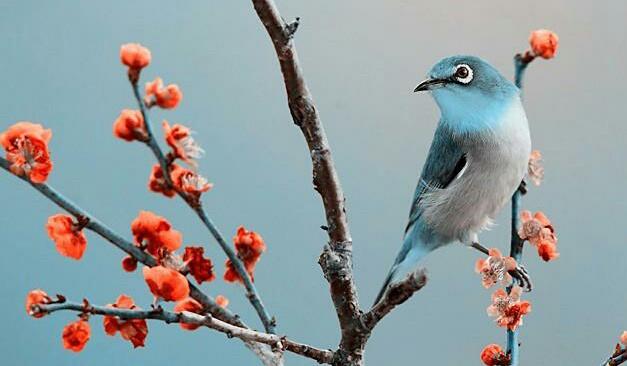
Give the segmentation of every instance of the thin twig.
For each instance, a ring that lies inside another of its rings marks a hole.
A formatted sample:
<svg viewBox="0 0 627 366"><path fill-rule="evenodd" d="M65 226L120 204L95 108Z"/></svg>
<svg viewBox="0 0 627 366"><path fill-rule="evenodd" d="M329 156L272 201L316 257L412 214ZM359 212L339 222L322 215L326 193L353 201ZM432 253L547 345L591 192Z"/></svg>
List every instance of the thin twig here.
<svg viewBox="0 0 627 366"><path fill-rule="evenodd" d="M520 203L522 195L521 191L517 189L511 200L511 239L510 256L520 263L522 259L523 241L518 234L519 219ZM515 331L507 330L507 351L511 359L511 366L519 366L519 342L518 338L519 332L519 327ZM523 55L517 54L514 59L515 67L515 83L518 88L522 90L522 83L525 69L534 58L529 56L530 54L526 53ZM511 291L511 287L509 287L507 292Z"/></svg>
<svg viewBox="0 0 627 366"><path fill-rule="evenodd" d="M361 364L364 341L358 334L362 329L360 308L352 271L352 241L347 220L344 195L334 163L325 131L300 67L297 52L293 41L293 37L299 23L286 23L272 0L252 0L255 11L273 43L280 66L286 90L288 105L293 121L301 130L307 143L313 167L313 179L314 189L321 195L326 217L326 228L329 238L329 243L324 249L319 261L330 287L330 291L342 332L340 347L340 353L347 353L353 364Z"/></svg>
<svg viewBox="0 0 627 366"><path fill-rule="evenodd" d="M426 270L422 269L415 270L417 271L412 272L402 281L393 284L387 289L382 299L368 312L362 315L362 321L367 329L373 330L377 323L388 314L397 306L405 302L416 292L422 289L427 284L427 277Z"/></svg>
<svg viewBox="0 0 627 366"><path fill-rule="evenodd" d="M617 366L627 362L627 347L621 347L620 344L617 344L614 353L600 366Z"/></svg>
<svg viewBox="0 0 627 366"><path fill-rule="evenodd" d="M247 297L257 313L267 333L275 333L276 320L269 315L252 280L241 261L233 249L227 243L223 236L206 213L201 202L192 198L180 190L176 189L177 193L197 215L216 240L228 258L233 264L235 269L243 281ZM147 138L144 142L152 151L160 166L167 185L171 188L175 188L171 181L169 164L153 133L147 109L143 101L137 80L129 77L133 92L143 117L147 134Z"/></svg>
<svg viewBox="0 0 627 366"><path fill-rule="evenodd" d="M256 331L236 326L218 319L210 315L202 315L186 311L179 313L167 311L161 308L148 310L132 309L125 309L110 307L96 306L89 304L70 302L34 305L33 312L51 313L64 310L74 311L96 315L115 316L123 320L132 319L149 319L158 320L168 323L186 323L198 325L213 329L226 335L230 338L234 337L249 342L256 342L266 344L279 350L284 350L313 359L320 363L330 363L333 357L333 352L317 348L290 340L286 337Z"/></svg>

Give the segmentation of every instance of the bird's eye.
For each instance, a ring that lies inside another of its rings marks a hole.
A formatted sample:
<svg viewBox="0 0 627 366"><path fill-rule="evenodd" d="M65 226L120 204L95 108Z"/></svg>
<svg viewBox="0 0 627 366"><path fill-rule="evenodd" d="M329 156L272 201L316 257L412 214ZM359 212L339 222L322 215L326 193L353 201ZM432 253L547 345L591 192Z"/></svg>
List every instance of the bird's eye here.
<svg viewBox="0 0 627 366"><path fill-rule="evenodd" d="M454 76L457 81L463 84L467 84L471 82L473 78L473 72L471 68L467 65L465 64L461 64L456 66L456 68Z"/></svg>

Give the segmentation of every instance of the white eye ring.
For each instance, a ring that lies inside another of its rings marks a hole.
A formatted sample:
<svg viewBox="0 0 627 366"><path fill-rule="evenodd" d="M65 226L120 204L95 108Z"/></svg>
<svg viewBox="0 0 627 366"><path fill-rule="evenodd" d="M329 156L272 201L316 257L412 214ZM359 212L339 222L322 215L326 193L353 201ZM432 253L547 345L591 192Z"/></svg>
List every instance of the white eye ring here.
<svg viewBox="0 0 627 366"><path fill-rule="evenodd" d="M454 76L457 81L463 84L466 84L470 83L473 79L473 71L471 67L466 64L460 64L456 66ZM461 70L465 70L465 72L463 71Z"/></svg>

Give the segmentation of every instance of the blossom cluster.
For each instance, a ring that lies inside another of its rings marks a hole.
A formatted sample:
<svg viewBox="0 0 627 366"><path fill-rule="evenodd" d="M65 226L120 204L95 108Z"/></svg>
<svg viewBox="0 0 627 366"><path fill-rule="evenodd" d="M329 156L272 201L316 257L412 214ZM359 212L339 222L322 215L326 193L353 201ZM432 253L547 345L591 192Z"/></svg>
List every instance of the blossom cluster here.
<svg viewBox="0 0 627 366"><path fill-rule="evenodd" d="M213 281L216 277L212 260L205 256L205 250L202 246L192 245L186 246L178 253L183 245L183 234L174 228L167 219L152 212L143 210L129 225L135 247L153 260L146 261L144 256L134 256L132 250L122 261L122 269L130 273L137 269L139 259L148 264L142 268L142 274L147 287L154 297L153 307L162 301L175 303L173 307L175 312L188 311L204 315L207 311L204 306L190 296L189 274L199 285ZM197 161L205 152L195 141L189 128L181 124L171 124L164 120L162 124L165 142L171 151L167 154L165 164L156 164L152 167L148 189L170 198L178 194L188 201L200 204L200 195L210 190L213 185L197 173ZM52 169L48 144L52 135L51 130L33 122L18 122L0 134L0 143L4 149L12 172L35 184L45 183ZM148 144L155 144L145 110L155 107L172 110L178 106L182 98L182 93L176 84L164 85L162 79L158 77L145 85L145 96L138 101L143 104L139 110L124 109L113 124L113 135L125 141L137 141ZM83 229L90 229L89 219L78 215L56 214L48 218L45 229L60 255L80 261L86 251L88 241ZM255 268L266 245L261 236L240 226L233 238L234 249L247 274L252 280ZM103 327L106 334L112 336L118 334L135 347L143 347L148 334L148 327L145 319L122 319L115 316L103 316ZM66 349L76 352L82 351L91 336L89 305L85 299L85 307L78 320L65 326L62 333L63 344ZM121 47L120 60L128 69L129 80L136 92L141 72L151 61L151 52L140 44L126 44ZM59 294L55 301L43 290L37 289L28 293L25 306L27 314L38 319L46 315L45 305L65 301ZM235 264L227 259L223 277L226 282L244 282ZM113 308L139 310L132 297L122 294L115 301L107 306ZM217 306L227 307L230 300L219 294L215 299ZM182 323L181 328L188 330L195 330L199 325ZM177 164L177 159L188 167Z"/></svg>
<svg viewBox="0 0 627 366"><path fill-rule="evenodd" d="M526 210L521 212L520 217L522 225L520 228L518 233L521 239L527 241L532 245L537 248L538 254L544 261L550 261L559 257L559 253L557 251L557 237L554 228L549 220L543 212L537 212L534 214Z"/></svg>
<svg viewBox="0 0 627 366"><path fill-rule="evenodd" d="M46 129L40 124L24 121L16 123L0 134L0 144L5 150L7 160L11 163L10 169L14 174L25 177L34 183L45 183L53 168L48 145L53 133L50 129Z"/></svg>
<svg viewBox="0 0 627 366"><path fill-rule="evenodd" d="M529 301L521 300L522 288L513 284L508 292L503 288L499 288L492 294L491 303L487 309L487 314L495 319L496 324L513 332L523 324L523 317L531 312L531 305ZM550 221L543 212L537 212L533 215L528 211L523 211L519 214L521 224L517 234L523 242L527 241L538 250L538 255L545 261L556 259L559 255L556 248L557 238L555 231ZM504 257L498 249L494 248L489 250L487 258L478 260L475 265L475 270L481 277L482 286L489 288L495 285L508 286L512 281L511 271L517 270L518 265L513 257ZM509 353L505 353L498 344L490 344L483 349L480 357L484 365L491 366L510 365L511 360ZM533 181L535 185L540 185L544 174L544 169L541 162L543 157L539 151L535 150L530 154L527 177Z"/></svg>
<svg viewBox="0 0 627 366"><path fill-rule="evenodd" d="M165 141L171 149L165 166L158 164L153 165L150 175L148 186L151 191L162 194L167 197L174 197L178 192L194 202L198 202L201 194L210 190L214 186L209 181L198 173L196 160L202 157L204 150L197 144L189 128L181 124L171 124L165 119L162 123ZM113 132L116 137L126 141L137 141L146 142L149 137L149 133L146 124L144 110L157 106L163 109L175 109L182 100L183 94L178 85L174 84L164 85L163 80L158 76L153 81L146 83L144 90L145 95L142 102L145 109L137 110L124 109L113 124ZM122 63L129 68L129 78L135 89L139 81L140 71L149 65L152 56L148 49L138 44L126 44L121 47L120 56ZM177 158L189 165L190 170L174 163Z"/></svg>
<svg viewBox="0 0 627 366"><path fill-rule="evenodd" d="M261 236L255 232L246 230L242 225L237 229L237 233L233 238L238 257L242 261L247 272L253 281L254 279L254 270L256 265L259 260L262 253L266 250L266 246ZM225 264L226 266L226 270L224 274L224 280L228 282L242 282L243 280L235 268L231 260L227 259Z"/></svg>

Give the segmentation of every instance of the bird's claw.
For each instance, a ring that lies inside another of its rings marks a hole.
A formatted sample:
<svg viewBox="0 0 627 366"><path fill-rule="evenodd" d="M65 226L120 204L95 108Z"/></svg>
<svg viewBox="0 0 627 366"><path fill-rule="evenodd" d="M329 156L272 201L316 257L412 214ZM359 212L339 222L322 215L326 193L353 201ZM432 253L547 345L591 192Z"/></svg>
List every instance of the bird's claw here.
<svg viewBox="0 0 627 366"><path fill-rule="evenodd" d="M523 179L519 185L518 190L523 195L524 195L528 192L527 185L526 181Z"/></svg>
<svg viewBox="0 0 627 366"><path fill-rule="evenodd" d="M529 292L533 290L533 285L529 274L525 267L519 264L514 270L509 271L510 275L514 278L517 283L525 292Z"/></svg>

